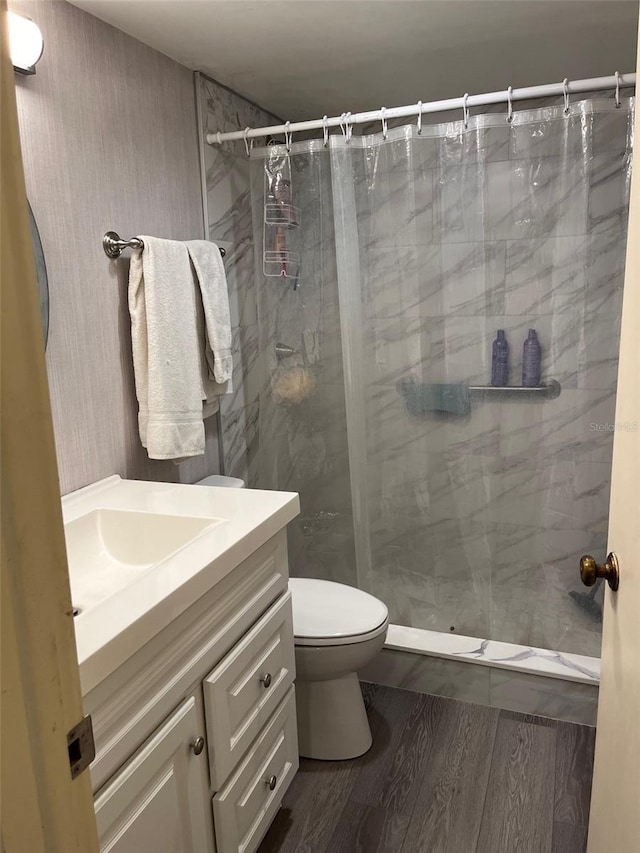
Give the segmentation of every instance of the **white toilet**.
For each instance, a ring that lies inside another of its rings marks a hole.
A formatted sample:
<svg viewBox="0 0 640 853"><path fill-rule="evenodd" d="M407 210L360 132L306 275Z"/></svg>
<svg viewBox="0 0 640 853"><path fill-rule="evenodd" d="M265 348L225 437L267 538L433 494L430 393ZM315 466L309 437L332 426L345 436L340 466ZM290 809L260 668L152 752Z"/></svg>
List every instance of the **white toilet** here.
<svg viewBox="0 0 640 853"><path fill-rule="evenodd" d="M328 760L350 759L364 754L373 743L357 673L383 648L388 624L388 609L383 603L368 593L343 584L315 579L291 578L288 585L292 595L296 669L296 701L300 755L310 758Z"/></svg>
<svg viewBox="0 0 640 853"><path fill-rule="evenodd" d="M291 578L288 583L292 596L296 670L296 693L299 751L303 757L326 760L351 759L364 754L372 745L372 737L356 672L369 663L382 648L386 637L388 622L388 608L374 596L348 585L316 579ZM236 488L244 488L244 480L214 474L199 481L196 485Z"/></svg>

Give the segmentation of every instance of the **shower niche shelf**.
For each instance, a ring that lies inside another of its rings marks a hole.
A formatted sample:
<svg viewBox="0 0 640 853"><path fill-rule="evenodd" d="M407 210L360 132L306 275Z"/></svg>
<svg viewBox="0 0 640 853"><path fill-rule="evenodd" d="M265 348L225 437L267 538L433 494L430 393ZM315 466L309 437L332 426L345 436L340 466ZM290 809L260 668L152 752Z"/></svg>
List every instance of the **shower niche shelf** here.
<svg viewBox="0 0 640 853"><path fill-rule="evenodd" d="M557 380L551 379L542 383L538 386L531 387L521 386L498 386L486 385L468 386L469 392L473 395L492 397L497 399L504 398L533 399L554 399L561 395L561 385Z"/></svg>
<svg viewBox="0 0 640 853"><path fill-rule="evenodd" d="M414 376L400 380L397 384L397 389L405 401L407 409L411 415L420 417L429 414L441 414L459 417L471 415L472 399L501 400L533 400L542 401L557 398L561 392L561 385L557 380L551 379L536 387L514 386L468 385L464 383L426 383L418 381Z"/></svg>

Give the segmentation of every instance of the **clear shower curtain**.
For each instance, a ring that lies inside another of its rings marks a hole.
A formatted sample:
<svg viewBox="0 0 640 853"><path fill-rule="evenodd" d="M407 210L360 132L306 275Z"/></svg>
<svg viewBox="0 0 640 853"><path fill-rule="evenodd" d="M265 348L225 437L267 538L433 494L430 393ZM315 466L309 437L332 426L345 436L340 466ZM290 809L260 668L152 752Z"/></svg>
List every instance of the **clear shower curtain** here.
<svg viewBox="0 0 640 853"><path fill-rule="evenodd" d="M341 135L332 136L329 153L318 143L294 145L291 153L292 191L301 200L299 290L280 280L259 276L264 351L271 364L265 384L260 452L275 465L291 465L291 447L300 441L300 409L274 400L273 372L282 368L272 349L286 327L293 341L304 340L314 322L321 338L339 330L326 354L332 364L331 383L321 378L326 353L319 349L314 412L309 399L303 401L306 442L297 466L322 463L322 500L314 479L298 478L303 506L312 507L297 535L305 546L298 562L298 573L319 574L318 553L341 553L342 544L332 524L339 517L348 543L348 556L338 564L326 557L325 576L357 584L386 600L394 623L585 654L599 654L601 592L582 593L577 564L581 553L605 551L631 145L631 101L589 99L570 106L516 111L510 124L501 112L423 128L407 126L345 142ZM443 412L433 388L490 384L492 339L504 328L510 347L510 384L521 385L522 345L530 328L536 329L542 348L542 378L562 384L559 398L542 400L463 394L453 412ZM417 414L406 388L428 389L429 404ZM265 160L256 160L254 203L264 192ZM294 161L307 157L310 181L295 179ZM270 487L294 487L290 466L284 480L272 470ZM336 447L341 479L330 466L328 446ZM330 504L334 493L343 497L339 510ZM295 430L293 445L283 439Z"/></svg>
<svg viewBox="0 0 640 853"><path fill-rule="evenodd" d="M318 577L356 585L353 510L350 484L341 335L337 283L334 218L329 151L318 141L294 144L290 153L282 144L253 151L251 166L252 203L259 328L259 364L261 369L259 487L297 491L301 501L301 515L288 526L290 568L294 576Z"/></svg>

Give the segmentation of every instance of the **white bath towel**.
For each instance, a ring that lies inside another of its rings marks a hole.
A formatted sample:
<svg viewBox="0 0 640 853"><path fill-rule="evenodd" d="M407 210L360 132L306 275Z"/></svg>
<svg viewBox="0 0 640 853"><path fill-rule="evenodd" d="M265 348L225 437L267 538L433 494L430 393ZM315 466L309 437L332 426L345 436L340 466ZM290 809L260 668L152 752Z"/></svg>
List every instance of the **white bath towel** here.
<svg viewBox="0 0 640 853"><path fill-rule="evenodd" d="M200 291L204 313L206 332L205 356L207 360L209 378L219 386L214 393L223 394L232 392L232 366L231 331L228 292L225 270L219 249L215 243L204 240L193 240L186 243L195 271Z"/></svg>
<svg viewBox="0 0 640 853"><path fill-rule="evenodd" d="M135 381L139 408L139 430L141 441L151 459L174 459L204 454L205 445L202 402L204 397L196 319L196 287L187 249L183 243L141 235L144 244L144 252L132 254L129 279L129 301Z"/></svg>

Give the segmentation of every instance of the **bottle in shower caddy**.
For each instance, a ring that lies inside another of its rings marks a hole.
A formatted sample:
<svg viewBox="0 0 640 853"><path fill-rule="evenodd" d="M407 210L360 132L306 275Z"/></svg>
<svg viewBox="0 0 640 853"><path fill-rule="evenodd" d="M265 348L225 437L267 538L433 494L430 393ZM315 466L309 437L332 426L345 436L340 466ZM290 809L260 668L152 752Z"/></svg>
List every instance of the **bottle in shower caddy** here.
<svg viewBox="0 0 640 853"><path fill-rule="evenodd" d="M509 349L504 330L500 329L497 332L497 336L492 345L492 357L491 386L502 387L508 385L509 367Z"/></svg>
<svg viewBox="0 0 640 853"><path fill-rule="evenodd" d="M541 380L541 349L535 329L529 329L527 338L524 343L523 350L522 375L522 387L539 387Z"/></svg>
<svg viewBox="0 0 640 853"><path fill-rule="evenodd" d="M280 275L286 277L288 272L287 257L287 246L285 232L281 226L277 226L275 230L274 241L274 249L280 261Z"/></svg>
<svg viewBox="0 0 640 853"><path fill-rule="evenodd" d="M279 216L284 225L289 225L293 224L292 209L291 182L283 177L282 175L278 175L273 185L273 191L275 199L279 207Z"/></svg>

